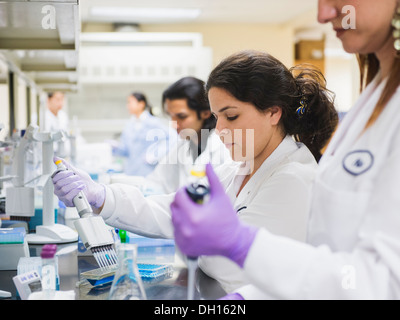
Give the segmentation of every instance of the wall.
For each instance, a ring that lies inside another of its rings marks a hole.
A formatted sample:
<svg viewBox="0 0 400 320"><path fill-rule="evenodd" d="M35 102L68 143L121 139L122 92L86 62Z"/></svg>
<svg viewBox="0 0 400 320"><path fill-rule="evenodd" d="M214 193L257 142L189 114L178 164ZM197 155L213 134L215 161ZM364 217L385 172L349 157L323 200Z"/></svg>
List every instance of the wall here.
<svg viewBox="0 0 400 320"><path fill-rule="evenodd" d="M9 114L8 85L6 84L0 84L0 121L4 126L4 130L3 128L0 132L0 141L4 140L9 131Z"/></svg>
<svg viewBox="0 0 400 320"><path fill-rule="evenodd" d="M161 111L161 93L167 88L168 84L158 83L160 84L143 84L138 83L134 84L82 84L78 93L67 93L69 119L71 119L71 125L75 125L80 128L80 131L84 139L88 142L101 142L108 139L116 139L130 116L127 110L127 96L134 91L140 91L146 94L149 104L153 106L155 114L162 116Z"/></svg>
<svg viewBox="0 0 400 320"><path fill-rule="evenodd" d="M167 24L163 25L153 24L140 25L140 32L197 32L203 35L203 45L212 49L213 55L213 67L217 65L222 59L231 54L240 50L251 49L266 51L280 60L288 67L294 66L295 40L295 30L302 23L294 21L284 25L256 24ZM90 142L113 137L120 131L128 116L126 112L126 95L133 90L140 90L147 94L151 103L155 106L156 113L161 114L161 93L169 85L168 83L148 84L133 83L122 85L81 85L80 91L75 94L69 94L70 118L76 116L82 126L87 125L87 129L83 128L83 134ZM327 56L325 60L325 75L327 80L328 88L336 94L336 106L339 111L348 111L359 95L358 79L359 75L356 61L354 57L344 55L339 41L329 39L328 47L340 51L338 56ZM82 26L82 32L111 32L114 28L109 24L93 24ZM94 124L91 119L95 119L102 127L106 123L110 124L110 130L105 130L101 135L90 132L88 128Z"/></svg>
<svg viewBox="0 0 400 320"><path fill-rule="evenodd" d="M25 81L20 78L18 78L18 90L17 88L18 95L16 109L16 128L19 129L25 129L27 126L27 104L26 85Z"/></svg>
<svg viewBox="0 0 400 320"><path fill-rule="evenodd" d="M75 117L77 125L81 128L82 135L89 142L97 142L116 137L129 117L126 110L126 96L134 90L143 91L148 97L155 109L155 113L162 116L161 95L170 83L150 83L115 84L81 84L78 93L68 94L69 115L71 119ZM266 51L280 59L283 63L289 67L293 65L294 57L294 49L293 45L294 33L293 28L286 26L280 26L264 24L170 24L160 25L140 25L141 32L193 32L203 34L203 46L211 48L213 56L212 67L216 66L224 57L240 50L251 49ZM109 24L91 24L82 26L82 32L111 32L114 28ZM96 122L98 127L104 127L103 132L95 132Z"/></svg>
<svg viewBox="0 0 400 320"><path fill-rule="evenodd" d="M347 112L354 104L359 95L359 71L357 61L354 55L347 58L333 57L326 59L325 68L325 74L328 84L328 88L336 94L336 101L335 105L337 110L340 112Z"/></svg>
<svg viewBox="0 0 400 320"><path fill-rule="evenodd" d="M280 60L287 66L292 66L294 59L294 49L293 45L294 31L290 26L281 26L266 24L192 24L188 25L180 24L170 24L168 25L141 25L141 31L146 32L198 32L202 34L204 46L212 48L214 57L214 66L218 64L223 58L237 51L247 49L252 49L266 51Z"/></svg>

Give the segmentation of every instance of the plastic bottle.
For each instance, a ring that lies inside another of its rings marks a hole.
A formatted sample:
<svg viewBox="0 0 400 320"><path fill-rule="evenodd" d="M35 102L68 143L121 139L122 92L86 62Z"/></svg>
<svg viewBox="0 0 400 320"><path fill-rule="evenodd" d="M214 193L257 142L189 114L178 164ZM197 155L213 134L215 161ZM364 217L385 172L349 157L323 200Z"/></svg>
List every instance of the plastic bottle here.
<svg viewBox="0 0 400 320"><path fill-rule="evenodd" d="M55 255L57 250L57 246L48 244L44 246L41 253L42 265L42 282L43 298L47 300L53 299L57 288L58 269L57 264L56 257Z"/></svg>
<svg viewBox="0 0 400 320"><path fill-rule="evenodd" d="M137 265L137 244L126 243L126 237L121 237L121 243L117 246L118 258L118 268L116 271L113 282L110 289L109 300L147 300L146 295L141 277Z"/></svg>

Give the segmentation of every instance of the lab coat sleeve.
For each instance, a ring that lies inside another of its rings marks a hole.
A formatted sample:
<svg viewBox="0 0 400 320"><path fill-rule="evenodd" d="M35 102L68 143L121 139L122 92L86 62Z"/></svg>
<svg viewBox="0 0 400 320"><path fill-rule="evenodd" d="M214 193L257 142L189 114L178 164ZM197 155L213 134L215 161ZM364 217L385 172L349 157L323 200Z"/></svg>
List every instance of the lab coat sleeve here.
<svg viewBox="0 0 400 320"><path fill-rule="evenodd" d="M126 230L141 235L148 237L161 238L173 238L173 228L171 220L170 207L175 194L144 197L139 189L133 186L121 184L111 184L106 187L106 199L101 214L106 223L112 226Z"/></svg>
<svg viewBox="0 0 400 320"><path fill-rule="evenodd" d="M281 299L400 299L400 198L399 194L400 186L400 133L396 140L392 143L394 147L379 175L374 183L375 187L375 194L370 200L364 220L358 231L359 240L353 250L335 252L325 245L314 247L308 244L298 242L288 238L275 235L265 230L259 230L250 249L244 265L245 274L250 281L261 290Z"/></svg>

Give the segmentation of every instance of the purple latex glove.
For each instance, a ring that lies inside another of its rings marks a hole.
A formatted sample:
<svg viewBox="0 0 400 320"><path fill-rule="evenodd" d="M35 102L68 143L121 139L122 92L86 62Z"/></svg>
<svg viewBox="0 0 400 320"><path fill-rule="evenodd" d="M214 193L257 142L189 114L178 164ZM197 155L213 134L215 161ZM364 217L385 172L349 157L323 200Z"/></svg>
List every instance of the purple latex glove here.
<svg viewBox="0 0 400 320"><path fill-rule="evenodd" d="M195 257L202 255L221 255L226 257L237 263L241 267L243 267L244 262L257 231L255 227L246 225L240 221L230 201L212 168L209 163L206 167L206 172L210 185L210 196L208 201L203 204L198 204L192 201L188 195L185 188L179 189L171 206L172 216L172 220L174 228L175 241L184 254Z"/></svg>
<svg viewBox="0 0 400 320"><path fill-rule="evenodd" d="M217 300L244 300L243 296L241 294L237 293L229 293L231 294L227 294L227 295L220 298Z"/></svg>
<svg viewBox="0 0 400 320"><path fill-rule="evenodd" d="M85 194L90 205L95 208L99 208L103 205L105 198L105 189L104 185L94 182L89 175L90 174L76 168L64 160L56 157L54 157L54 161L61 160L68 170L58 172L53 178L54 192L61 201L68 207L74 207L73 200L82 189Z"/></svg>

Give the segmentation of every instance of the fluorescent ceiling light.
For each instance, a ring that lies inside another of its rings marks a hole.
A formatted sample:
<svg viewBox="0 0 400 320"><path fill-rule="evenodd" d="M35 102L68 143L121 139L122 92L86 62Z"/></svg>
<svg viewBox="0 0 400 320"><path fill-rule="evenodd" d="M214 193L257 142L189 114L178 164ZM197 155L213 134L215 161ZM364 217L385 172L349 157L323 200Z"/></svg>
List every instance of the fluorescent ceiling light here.
<svg viewBox="0 0 400 320"><path fill-rule="evenodd" d="M168 20L181 19L195 19L200 15L201 11L200 9L169 8L144 8L122 7L101 7L95 6L90 9L90 16L98 18L112 18L123 19L131 21L138 20L159 20L164 19Z"/></svg>

